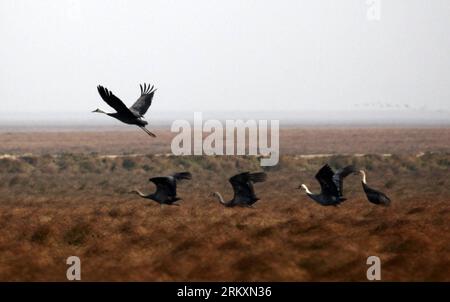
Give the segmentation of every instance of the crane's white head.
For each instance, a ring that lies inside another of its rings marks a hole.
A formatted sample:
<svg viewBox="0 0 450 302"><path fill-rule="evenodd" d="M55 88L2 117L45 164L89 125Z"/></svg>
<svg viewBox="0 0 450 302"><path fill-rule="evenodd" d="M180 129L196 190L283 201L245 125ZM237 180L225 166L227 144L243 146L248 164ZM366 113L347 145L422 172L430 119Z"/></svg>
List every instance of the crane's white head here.
<svg viewBox="0 0 450 302"><path fill-rule="evenodd" d="M210 197L216 198L220 198L218 197L221 196L219 192L211 192L210 195Z"/></svg>
<svg viewBox="0 0 450 302"><path fill-rule="evenodd" d="M311 192L305 184L302 184L299 188L300 190L300 188L304 189L307 194L313 194Z"/></svg>
<svg viewBox="0 0 450 302"><path fill-rule="evenodd" d="M224 200L220 193L218 192L213 192L209 194L211 195L209 196L211 196L219 200L220 203L225 205L227 204Z"/></svg>
<svg viewBox="0 0 450 302"><path fill-rule="evenodd" d="M360 170L359 172L362 176L362 181L365 185L366 183L366 174L364 170Z"/></svg>

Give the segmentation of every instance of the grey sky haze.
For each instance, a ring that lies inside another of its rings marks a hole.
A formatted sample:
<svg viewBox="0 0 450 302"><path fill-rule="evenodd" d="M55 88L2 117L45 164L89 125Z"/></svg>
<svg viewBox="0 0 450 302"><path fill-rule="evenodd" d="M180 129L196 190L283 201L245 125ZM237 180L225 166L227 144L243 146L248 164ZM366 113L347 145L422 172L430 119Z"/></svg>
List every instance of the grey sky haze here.
<svg viewBox="0 0 450 302"><path fill-rule="evenodd" d="M415 109L450 110L450 0L381 0L381 20L371 21L367 19L368 5L365 0L254 1L244 0L219 1L205 0L179 1L71 0L0 0L0 112L84 112L97 108L110 109L101 100L96 91L97 84L105 85L129 105L138 98L139 83L150 82L158 87L151 110L211 111L224 110L240 111L345 110L378 107L406 108L405 104Z"/></svg>

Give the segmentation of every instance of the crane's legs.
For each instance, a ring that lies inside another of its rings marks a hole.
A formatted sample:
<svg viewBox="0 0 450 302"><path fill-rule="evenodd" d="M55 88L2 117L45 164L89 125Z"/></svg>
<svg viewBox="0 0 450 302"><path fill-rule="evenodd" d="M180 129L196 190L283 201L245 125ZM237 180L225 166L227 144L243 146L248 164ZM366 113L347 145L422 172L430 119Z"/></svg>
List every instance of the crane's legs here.
<svg viewBox="0 0 450 302"><path fill-rule="evenodd" d="M151 132L146 128L144 127L139 127L149 135L152 137L156 137L156 135Z"/></svg>

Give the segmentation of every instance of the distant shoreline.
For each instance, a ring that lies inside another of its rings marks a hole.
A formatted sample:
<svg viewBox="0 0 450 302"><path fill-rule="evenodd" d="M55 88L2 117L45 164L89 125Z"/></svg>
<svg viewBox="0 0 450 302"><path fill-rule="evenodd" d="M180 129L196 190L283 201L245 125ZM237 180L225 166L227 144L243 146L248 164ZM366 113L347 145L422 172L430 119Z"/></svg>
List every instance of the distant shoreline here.
<svg viewBox="0 0 450 302"><path fill-rule="evenodd" d="M28 133L65 132L132 132L136 131L136 128L132 126L122 125L89 125L69 124L65 125L47 124L26 125L8 124L0 124L0 133L17 133L21 132ZM395 124L385 123L387 124L379 123L318 123L314 124L310 123L283 123L281 120L280 125L280 129L363 129L446 129L450 128L450 122L446 123L399 123ZM151 128L157 130L170 131L171 124L156 124L150 127Z"/></svg>
<svg viewBox="0 0 450 302"><path fill-rule="evenodd" d="M307 110L277 111L209 111L201 112L203 121L214 119L222 122L226 120L280 120L280 128L394 128L450 128L450 111L436 111L412 109L410 110L351 110L319 111ZM0 132L16 132L31 131L35 132L76 131L123 131L134 130L132 126L123 125L111 118L98 115L88 112L46 112L34 113L0 112ZM175 120L185 120L192 123L195 111L157 111L148 113L145 118L149 123L149 128L169 129Z"/></svg>

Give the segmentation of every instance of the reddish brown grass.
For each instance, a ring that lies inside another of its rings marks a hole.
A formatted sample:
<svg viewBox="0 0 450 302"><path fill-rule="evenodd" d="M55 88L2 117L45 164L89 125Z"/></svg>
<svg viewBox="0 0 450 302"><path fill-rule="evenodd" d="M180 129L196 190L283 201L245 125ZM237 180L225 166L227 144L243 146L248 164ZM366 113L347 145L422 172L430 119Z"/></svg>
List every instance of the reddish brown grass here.
<svg viewBox="0 0 450 302"><path fill-rule="evenodd" d="M420 156L410 155L353 157L349 156L309 159L288 155L282 157L279 166L267 169L268 182L254 185L261 200L255 205L256 209L224 208L208 196L211 191L221 191L230 199L232 190L226 179L238 171L261 170L257 159L250 157L177 157L145 156L118 158L103 158L95 155L67 154L56 156L31 156L14 159L0 159L0 281L65 280L66 258L74 254L82 259L82 280L190 280L265 280L284 281L365 280L367 256L376 255L382 259L382 280L450 281L450 182L449 178L450 156L447 152ZM318 190L313 174L326 161L337 167L352 163L368 170L368 182L391 196L394 202L390 208L377 207L365 201L358 176L349 176L346 183L347 201L338 208L325 208L314 203L295 188L302 182L310 184L313 190ZM162 175L183 170L192 171L193 180L179 185L179 194L183 199L180 207L163 207L128 193L134 186L150 192L153 188L146 180L151 176Z"/></svg>
<svg viewBox="0 0 450 302"><path fill-rule="evenodd" d="M318 128L280 128L280 142L281 154L352 154L361 153L374 154L379 153L414 154L431 151L436 152L450 152L450 127L434 128L374 128L340 127L331 126ZM0 130L0 154L19 154L32 153L37 155L67 153L123 154L161 154L170 153L170 142L176 134L171 132L166 128L151 129L157 134L157 138L149 139L143 131L131 127L126 131L118 131L117 127L110 131L96 131L86 132L78 131L56 132L4 132Z"/></svg>

